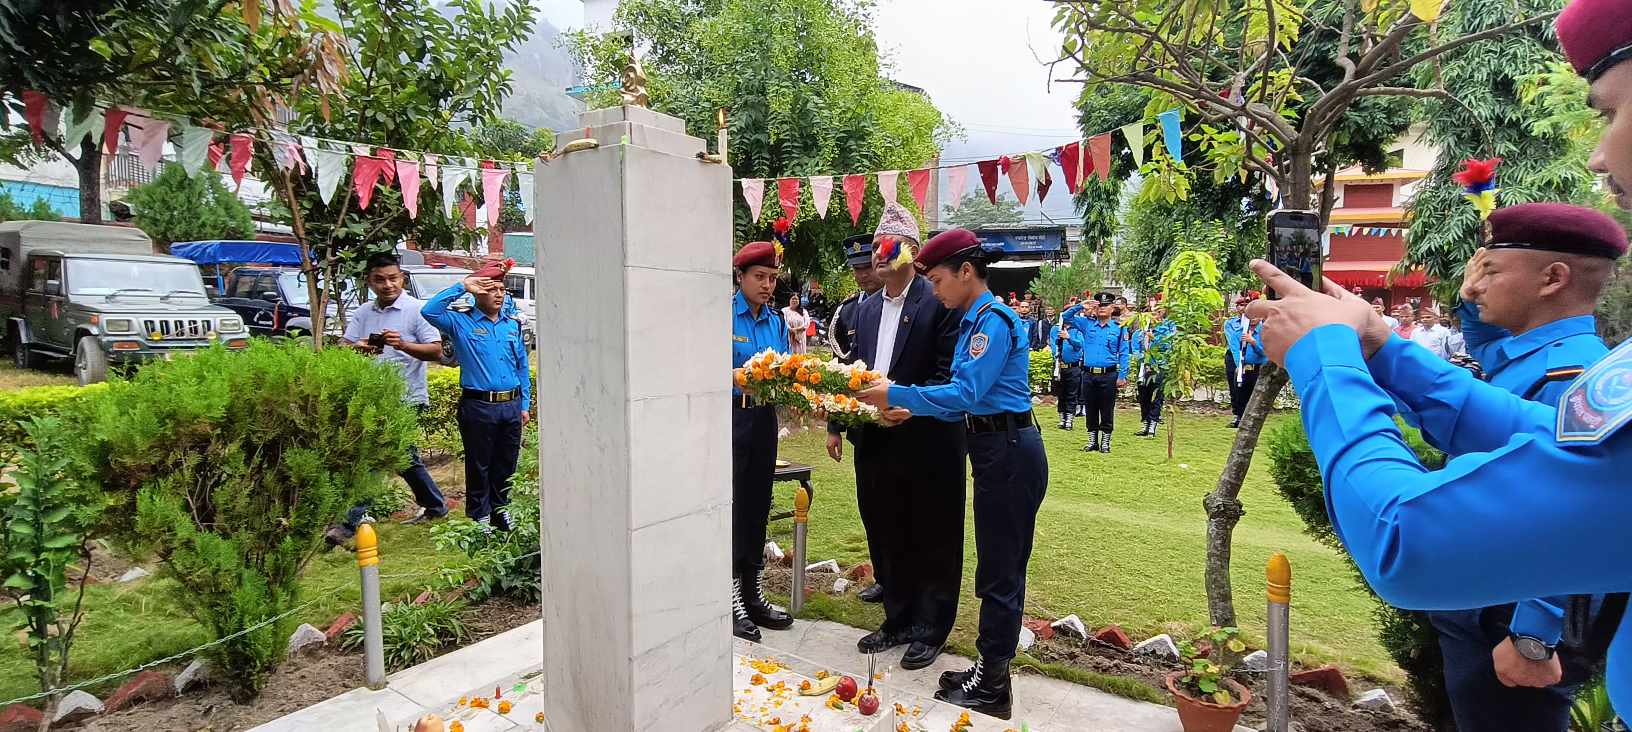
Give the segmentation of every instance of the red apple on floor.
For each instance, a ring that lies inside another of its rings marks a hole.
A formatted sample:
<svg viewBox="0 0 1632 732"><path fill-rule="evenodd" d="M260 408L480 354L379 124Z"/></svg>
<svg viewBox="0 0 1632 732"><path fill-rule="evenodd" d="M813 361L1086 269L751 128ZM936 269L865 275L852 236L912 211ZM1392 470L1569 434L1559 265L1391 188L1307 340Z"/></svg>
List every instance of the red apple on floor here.
<svg viewBox="0 0 1632 732"><path fill-rule="evenodd" d="M835 690L840 699L848 702L853 700L856 696L858 691L858 686L856 681L850 677L846 676L841 678Z"/></svg>
<svg viewBox="0 0 1632 732"><path fill-rule="evenodd" d="M870 687L858 697L856 703L860 712L865 716L871 716L878 712L880 705L880 698Z"/></svg>

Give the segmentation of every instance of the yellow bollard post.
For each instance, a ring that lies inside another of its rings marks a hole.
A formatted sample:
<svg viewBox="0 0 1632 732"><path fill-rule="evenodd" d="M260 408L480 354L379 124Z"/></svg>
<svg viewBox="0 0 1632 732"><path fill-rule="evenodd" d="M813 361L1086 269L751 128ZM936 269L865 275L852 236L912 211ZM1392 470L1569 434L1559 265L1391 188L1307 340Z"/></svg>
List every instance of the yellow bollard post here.
<svg viewBox="0 0 1632 732"><path fill-rule="evenodd" d="M1267 713L1267 732L1287 732L1290 726L1288 673L1289 669L1289 609L1291 594L1291 572L1289 560L1283 553L1277 552L1270 557L1266 569L1267 591L1267 625L1269 665L1268 692L1266 701Z"/></svg>
<svg viewBox="0 0 1632 732"><path fill-rule="evenodd" d="M379 690L386 686L385 670L383 656L383 641L378 560L378 539L372 524L362 523L356 530L355 539L357 562L360 571L364 635L366 683L370 689Z"/></svg>
<svg viewBox="0 0 1632 732"><path fill-rule="evenodd" d="M810 504L809 492L801 485L795 490L794 503L794 540L791 565L792 570L789 606L789 612L797 616L802 609L804 600L805 576L805 569L807 565L807 547L808 515Z"/></svg>

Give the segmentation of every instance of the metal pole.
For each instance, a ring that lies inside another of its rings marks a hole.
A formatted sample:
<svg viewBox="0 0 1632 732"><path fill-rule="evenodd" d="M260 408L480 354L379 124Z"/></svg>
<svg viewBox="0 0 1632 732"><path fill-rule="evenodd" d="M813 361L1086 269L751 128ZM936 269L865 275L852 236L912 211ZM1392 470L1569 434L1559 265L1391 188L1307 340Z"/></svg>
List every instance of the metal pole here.
<svg viewBox="0 0 1632 732"><path fill-rule="evenodd" d="M810 500L808 491L802 485L796 488L794 506L794 540L792 557L791 594L789 605L791 614L798 615L801 611L804 602L805 574L807 563L807 547L808 515Z"/></svg>
<svg viewBox="0 0 1632 732"><path fill-rule="evenodd" d="M362 611L364 627L364 641L367 687L374 690L384 689L387 684L384 666L377 537L371 524L364 523L358 526L355 537L357 560L360 570L362 594Z"/></svg>
<svg viewBox="0 0 1632 732"><path fill-rule="evenodd" d="M1269 666L1268 693L1266 701L1267 711L1267 732L1288 732L1290 723L1288 673L1289 675L1289 608L1291 593L1291 573L1289 561L1284 554L1277 552L1270 557L1266 568L1267 588L1267 623Z"/></svg>

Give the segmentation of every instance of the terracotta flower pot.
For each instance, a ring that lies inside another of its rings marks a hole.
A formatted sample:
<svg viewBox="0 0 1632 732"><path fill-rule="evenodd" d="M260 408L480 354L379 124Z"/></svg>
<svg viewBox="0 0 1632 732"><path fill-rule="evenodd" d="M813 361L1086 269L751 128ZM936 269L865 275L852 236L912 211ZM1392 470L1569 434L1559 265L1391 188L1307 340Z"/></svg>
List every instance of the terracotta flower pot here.
<svg viewBox="0 0 1632 732"><path fill-rule="evenodd" d="M1220 705L1192 698L1179 688L1179 680L1185 675L1185 671L1174 671L1166 677L1166 686L1175 699L1182 727L1185 732L1233 732L1235 725L1252 698L1251 692L1233 680L1227 679L1222 680L1237 701L1230 705Z"/></svg>

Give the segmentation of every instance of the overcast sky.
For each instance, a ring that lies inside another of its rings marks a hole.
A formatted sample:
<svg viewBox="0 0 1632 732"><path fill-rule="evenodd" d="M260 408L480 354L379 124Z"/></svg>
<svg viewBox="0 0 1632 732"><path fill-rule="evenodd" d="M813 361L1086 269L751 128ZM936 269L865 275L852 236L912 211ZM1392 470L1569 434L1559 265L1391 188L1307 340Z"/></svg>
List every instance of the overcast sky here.
<svg viewBox="0 0 1632 732"><path fill-rule="evenodd" d="M1044 0L878 0L876 33L893 79L925 89L937 106L965 129L965 139L951 143L942 153L946 162L969 161L1049 148L1077 139L1072 105L1078 84L1050 84L1046 67L1038 63L1059 47L1060 37L1050 26L1054 8ZM1046 223L1049 217L1061 222L1077 219L1062 180L1057 180L1043 209L1033 198L1026 207L1027 222ZM581 25L584 9L580 0L534 0L545 16L560 28ZM970 168L968 190L979 190L978 175ZM1002 180L998 190L1012 194L1008 181ZM943 174L942 199L949 197ZM1060 66L1058 75L1065 76L1069 70Z"/></svg>

